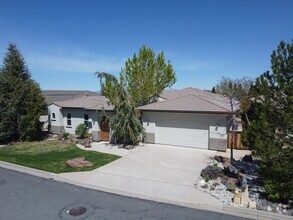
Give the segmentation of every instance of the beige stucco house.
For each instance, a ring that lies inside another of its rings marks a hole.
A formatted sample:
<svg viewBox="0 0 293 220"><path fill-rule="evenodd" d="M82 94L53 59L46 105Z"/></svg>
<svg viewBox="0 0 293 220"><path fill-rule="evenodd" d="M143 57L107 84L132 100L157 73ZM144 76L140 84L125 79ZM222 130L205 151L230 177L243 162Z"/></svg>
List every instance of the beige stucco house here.
<svg viewBox="0 0 293 220"><path fill-rule="evenodd" d="M168 145L224 151L227 146L227 135L232 123L232 117L235 113L231 111L231 104L228 98L205 91L193 88L186 88L179 90L166 90L158 97L157 102L139 107L142 115L142 122L145 129L145 141L149 143L163 144ZM103 96L84 96L60 102L53 102L49 107L51 130L54 133L60 133L67 132L73 135L77 125L84 123L88 124L89 130L95 141L104 140L109 138L109 133L104 133L110 129L104 124L101 115L101 111L103 107L108 115L114 114L112 106L108 104L108 99ZM234 102L234 109L238 109L238 103Z"/></svg>

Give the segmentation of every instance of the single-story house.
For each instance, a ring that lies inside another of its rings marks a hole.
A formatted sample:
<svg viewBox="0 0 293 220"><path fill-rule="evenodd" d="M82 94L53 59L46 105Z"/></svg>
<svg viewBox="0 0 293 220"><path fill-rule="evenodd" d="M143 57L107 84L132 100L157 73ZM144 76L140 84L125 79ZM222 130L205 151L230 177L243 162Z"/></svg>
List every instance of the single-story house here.
<svg viewBox="0 0 293 220"><path fill-rule="evenodd" d="M164 90L156 102L139 107L142 115L142 122L145 129L145 142L151 143L189 147L214 150L226 150L227 144L227 135L232 123L232 119L234 114L231 110L230 100L224 96L193 88L186 88L179 90ZM56 134L67 132L73 135L76 127L82 123L87 124L94 140L109 140L109 128L107 124L103 119L101 110L104 108L108 115L114 115L113 106L109 105L107 97L101 96L84 96L60 102L54 102L49 106L49 110L51 131ZM234 102L234 109L238 109L238 103Z"/></svg>
<svg viewBox="0 0 293 220"><path fill-rule="evenodd" d="M113 106L108 103L108 99L103 96L83 96L63 101L59 101L55 102L48 106L48 113L50 120L50 130L52 133L59 134L65 133L74 134L75 130L78 125L83 123L87 125L92 136L94 141L98 141L102 140L109 141L109 132L110 130L108 124L104 119L102 108L108 116L114 116Z"/></svg>

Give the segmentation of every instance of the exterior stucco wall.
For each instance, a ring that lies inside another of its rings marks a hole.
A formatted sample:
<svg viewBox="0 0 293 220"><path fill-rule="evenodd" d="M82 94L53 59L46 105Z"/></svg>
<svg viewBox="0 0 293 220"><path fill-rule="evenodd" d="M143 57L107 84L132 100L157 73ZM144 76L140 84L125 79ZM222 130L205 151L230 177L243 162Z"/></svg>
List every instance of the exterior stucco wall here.
<svg viewBox="0 0 293 220"><path fill-rule="evenodd" d="M50 116L49 118L50 120L50 127L51 125L50 131L55 134L59 134L67 132L71 134L75 134L75 130L78 125L84 123L84 114L88 114L88 122L89 122L91 126L89 128L89 133L91 133L94 140L95 141L100 141L100 135L101 130L100 128L101 112L100 112L93 110L76 109L72 108L66 108L62 109L58 106L54 104L51 104L48 108L48 112ZM67 113L71 114L71 125L67 125ZM111 117L114 116L114 112L106 112L107 116ZM55 114L55 118L51 118L53 113Z"/></svg>
<svg viewBox="0 0 293 220"><path fill-rule="evenodd" d="M63 117L62 112L59 106L58 106L54 104L50 104L52 105L48 106L49 123L50 131L51 132L55 134L60 134L64 132ZM53 118L53 114L55 114L55 118Z"/></svg>
<svg viewBox="0 0 293 220"><path fill-rule="evenodd" d="M157 124L161 123L165 121L181 121L184 125L184 120L187 125L194 122L200 125L200 129L207 130L209 134L209 149L214 150L226 150L227 142L227 116L224 114L213 114L191 113L182 113L160 112L146 112L146 111L142 113L143 126L145 129L145 142L156 143L156 130Z"/></svg>
<svg viewBox="0 0 293 220"><path fill-rule="evenodd" d="M75 130L78 125L80 124L84 124L84 115L87 114L88 116L88 121L91 125L89 128L89 133L92 133L92 131L100 131L100 127L98 121L97 122L98 117L98 113L95 111L89 111L82 109L76 109L68 108L64 108L63 110L62 108L63 118L63 122L65 130L65 132L67 132L71 134L75 134ZM67 115L70 114L71 114L71 125L67 125Z"/></svg>

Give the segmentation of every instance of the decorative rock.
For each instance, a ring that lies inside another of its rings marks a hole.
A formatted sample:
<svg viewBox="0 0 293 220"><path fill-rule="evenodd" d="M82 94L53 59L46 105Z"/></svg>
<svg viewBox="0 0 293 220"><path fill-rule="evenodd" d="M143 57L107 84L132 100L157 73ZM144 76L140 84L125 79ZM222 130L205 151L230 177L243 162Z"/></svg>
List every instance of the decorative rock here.
<svg viewBox="0 0 293 220"><path fill-rule="evenodd" d="M273 211L272 210L272 209L269 205L266 210L269 212Z"/></svg>
<svg viewBox="0 0 293 220"><path fill-rule="evenodd" d="M224 164L224 173L228 176L234 178L238 178L238 171L239 173L238 169L237 169L233 166L230 164Z"/></svg>
<svg viewBox="0 0 293 220"><path fill-rule="evenodd" d="M241 193L236 191L235 190L234 199L234 203L238 205L239 204L241 204Z"/></svg>
<svg viewBox="0 0 293 220"><path fill-rule="evenodd" d="M249 155L245 155L242 159L243 162L249 163L253 163L253 158L251 154Z"/></svg>
<svg viewBox="0 0 293 220"><path fill-rule="evenodd" d="M123 144L121 144L117 147L120 148L124 148L126 146Z"/></svg>
<svg viewBox="0 0 293 220"><path fill-rule="evenodd" d="M216 188L216 186L212 185L210 187L211 190L215 190Z"/></svg>
<svg viewBox="0 0 293 220"><path fill-rule="evenodd" d="M242 189L241 198L241 204L244 205L249 205L249 200L250 202L248 191L248 187L247 185L244 189L243 191Z"/></svg>
<svg viewBox="0 0 293 220"><path fill-rule="evenodd" d="M205 185L201 186L202 188L207 189L209 186L207 184L203 184Z"/></svg>
<svg viewBox="0 0 293 220"><path fill-rule="evenodd" d="M92 166L93 164L92 162L88 161L86 161L84 157L78 157L80 158L76 158L69 160L67 160L66 164L68 165L66 166L75 167L85 167Z"/></svg>
<svg viewBox="0 0 293 220"><path fill-rule="evenodd" d="M230 159L228 158L216 155L215 157L214 155L214 158L215 160L224 164L229 164L230 163Z"/></svg>
<svg viewBox="0 0 293 220"><path fill-rule="evenodd" d="M85 146L85 148L91 148L91 144L89 143L88 142Z"/></svg>
<svg viewBox="0 0 293 220"><path fill-rule="evenodd" d="M213 184L214 187L215 185L215 187L219 185L219 183L215 181Z"/></svg>
<svg viewBox="0 0 293 220"><path fill-rule="evenodd" d="M237 183L237 180L235 179L230 178L226 177L224 177L223 179L222 177L221 183L226 186L226 187L228 191L233 191L231 192L235 191Z"/></svg>
<svg viewBox="0 0 293 220"><path fill-rule="evenodd" d="M250 199L248 206L250 207L248 208L255 209L256 209L256 202L255 201L251 201Z"/></svg>
<svg viewBox="0 0 293 220"><path fill-rule="evenodd" d="M207 183L204 181L206 180L200 180L199 184L202 186Z"/></svg>
<svg viewBox="0 0 293 220"><path fill-rule="evenodd" d="M214 166L208 166L201 171L201 176L205 179L209 180L212 179L216 179L218 177L222 177L224 174L221 168Z"/></svg>

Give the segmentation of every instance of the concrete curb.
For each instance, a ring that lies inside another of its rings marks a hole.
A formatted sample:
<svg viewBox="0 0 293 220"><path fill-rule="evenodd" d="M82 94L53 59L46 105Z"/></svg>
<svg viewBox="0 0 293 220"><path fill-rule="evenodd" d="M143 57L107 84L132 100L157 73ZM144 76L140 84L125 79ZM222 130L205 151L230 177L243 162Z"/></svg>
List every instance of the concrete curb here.
<svg viewBox="0 0 293 220"><path fill-rule="evenodd" d="M0 167L8 169L13 170L24 173L40 177L48 179L53 178L57 176L57 174L44 171L36 169L23 166L6 162L2 161L0 161Z"/></svg>
<svg viewBox="0 0 293 220"><path fill-rule="evenodd" d="M180 202L172 200L162 199L156 197L146 196L141 194L127 193L127 192L110 189L108 188L98 187L94 185L86 184L75 181L70 180L63 177L61 177L57 174L35 169L14 164L6 162L0 161L0 167L13 170L24 173L44 178L66 183L82 187L101 191L109 193L116 194L133 198L136 198L170 204L190 208L216 212L229 215L243 217L243 218L259 220L293 220L293 217L259 210L254 210L245 208L229 206L230 205L215 206L204 204L188 203Z"/></svg>

